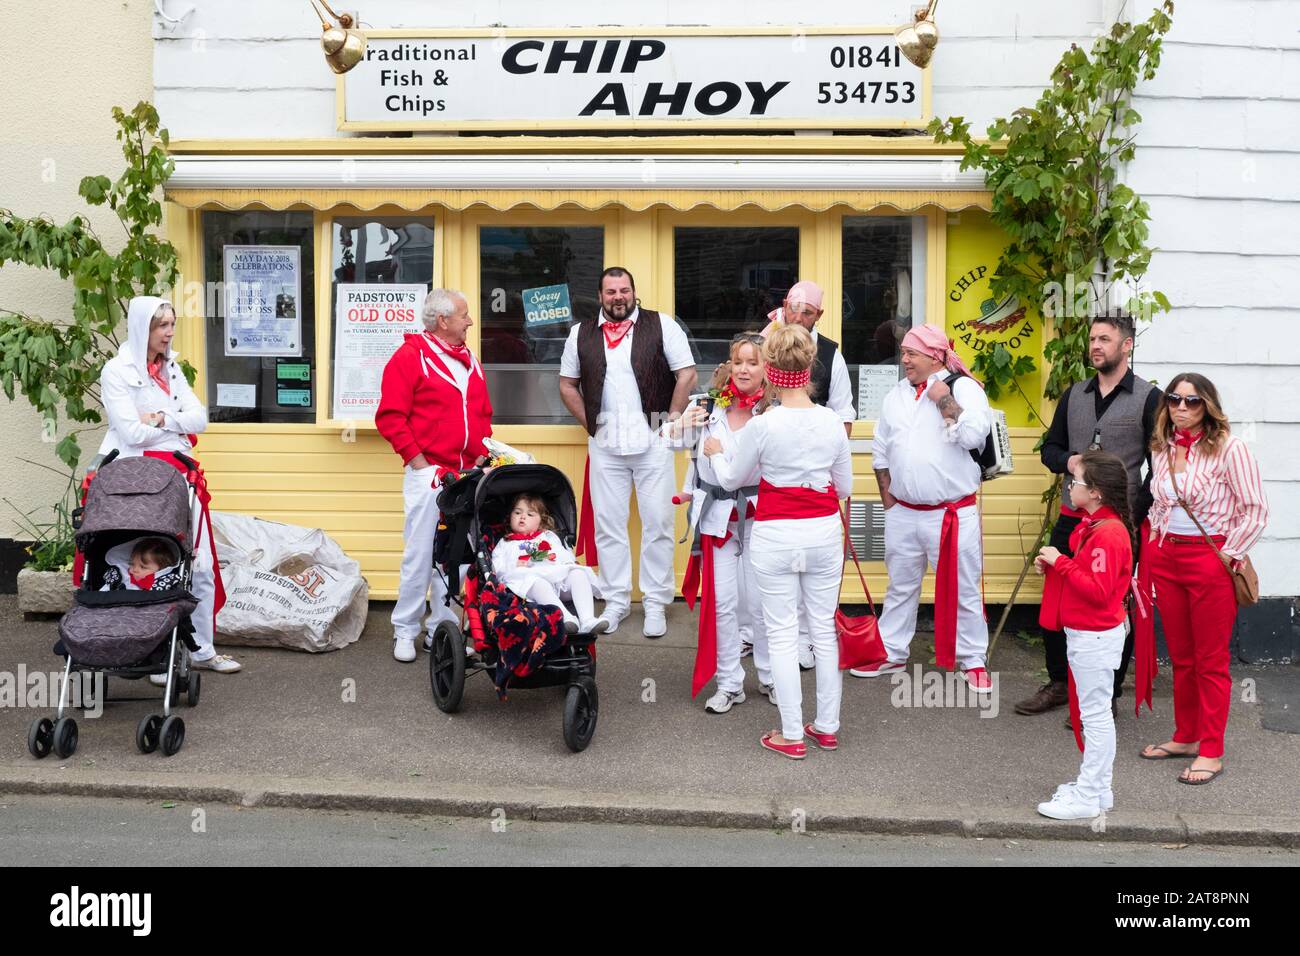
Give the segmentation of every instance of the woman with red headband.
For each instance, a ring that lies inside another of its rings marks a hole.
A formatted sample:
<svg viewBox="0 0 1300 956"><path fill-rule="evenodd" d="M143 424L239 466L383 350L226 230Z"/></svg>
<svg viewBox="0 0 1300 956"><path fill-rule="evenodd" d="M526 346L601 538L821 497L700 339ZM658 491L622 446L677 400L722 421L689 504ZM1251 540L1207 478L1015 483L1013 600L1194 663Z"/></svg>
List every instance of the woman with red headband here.
<svg viewBox="0 0 1300 956"><path fill-rule="evenodd" d="M775 388L777 405L747 425L726 455L718 439L708 438L703 447L724 489L739 489L757 466L760 476L751 558L760 597L782 727L761 737L761 746L794 760L806 757L806 737L823 750L836 750L842 684L834 623L844 554L838 502L852 493L852 465L848 440L840 416L809 398L808 386L816 349L807 330L790 324L770 331L762 349L768 381ZM817 695L816 718L812 724L802 724L802 695L797 654L800 607L805 610L814 647Z"/></svg>
<svg viewBox="0 0 1300 956"><path fill-rule="evenodd" d="M1150 539L1155 545L1143 550L1141 590L1149 596L1153 585L1173 669L1175 730L1171 741L1146 747L1140 754L1146 760L1195 759L1177 778L1189 785L1205 785L1223 773L1224 735L1232 689L1229 646L1238 605L1227 563L1238 564L1261 536L1269 513L1257 463L1243 440L1230 434L1230 426L1212 382L1197 373L1182 373L1172 378L1157 416L1152 443ZM1155 652L1153 628L1139 620L1134 647L1139 679L1137 696L1150 702L1149 684Z"/></svg>
<svg viewBox="0 0 1300 956"><path fill-rule="evenodd" d="M690 503L688 526L696 534L683 585L683 595L692 609L698 592L701 596L698 645L692 684L693 697L716 675L717 691L705 703L705 710L718 715L745 701L739 618L747 609L759 690L775 701L758 589L753 574L751 536L758 491L759 472L756 464L737 491L721 487L710 458L700 455L692 459L681 498ZM714 406L711 413L699 404L689 405L680 419L663 427L664 436L673 447L686 447L715 438L725 451L733 447L742 431L764 407L764 371L761 351L762 337L755 333L743 333L732 339L729 360L718 367L713 382Z"/></svg>

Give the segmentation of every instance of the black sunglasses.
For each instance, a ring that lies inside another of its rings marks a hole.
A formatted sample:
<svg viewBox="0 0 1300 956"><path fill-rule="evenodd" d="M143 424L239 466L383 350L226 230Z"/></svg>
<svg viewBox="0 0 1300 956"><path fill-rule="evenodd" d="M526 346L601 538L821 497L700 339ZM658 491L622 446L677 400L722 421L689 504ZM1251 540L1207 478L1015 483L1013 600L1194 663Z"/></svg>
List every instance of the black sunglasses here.
<svg viewBox="0 0 1300 956"><path fill-rule="evenodd" d="M1202 405L1204 401L1202 397L1195 395L1184 396L1167 392L1164 399L1169 407L1175 408L1185 404L1189 410L1193 410Z"/></svg>
<svg viewBox="0 0 1300 956"><path fill-rule="evenodd" d="M760 346L764 343L764 339L760 334L753 332L743 332L734 336L730 344L748 343Z"/></svg>

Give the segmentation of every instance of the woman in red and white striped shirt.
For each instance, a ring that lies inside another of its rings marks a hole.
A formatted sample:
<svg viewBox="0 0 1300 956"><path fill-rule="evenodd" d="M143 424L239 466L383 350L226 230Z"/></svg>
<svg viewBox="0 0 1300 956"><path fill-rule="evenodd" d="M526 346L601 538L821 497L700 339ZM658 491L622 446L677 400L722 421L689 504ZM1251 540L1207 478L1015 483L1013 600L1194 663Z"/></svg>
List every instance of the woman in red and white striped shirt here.
<svg viewBox="0 0 1300 956"><path fill-rule="evenodd" d="M1146 759L1195 758L1178 780L1197 786L1212 781L1223 771L1224 735L1232 689L1229 645L1237 608L1233 582L1215 548L1238 563L1261 536L1269 512L1258 467L1245 442L1232 434L1214 384L1197 373L1181 373L1172 379L1157 417L1153 435L1151 488L1154 501L1149 515L1151 547L1144 549L1173 667L1175 731L1170 742L1146 747L1140 755ZM1192 519L1193 515L1216 545L1211 548Z"/></svg>

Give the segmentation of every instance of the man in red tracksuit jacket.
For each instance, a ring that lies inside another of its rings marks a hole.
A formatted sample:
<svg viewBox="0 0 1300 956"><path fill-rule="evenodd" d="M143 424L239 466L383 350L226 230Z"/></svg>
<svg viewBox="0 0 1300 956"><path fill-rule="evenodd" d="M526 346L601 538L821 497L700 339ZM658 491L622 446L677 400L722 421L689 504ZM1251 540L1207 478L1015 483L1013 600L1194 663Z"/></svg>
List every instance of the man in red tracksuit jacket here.
<svg viewBox="0 0 1300 956"><path fill-rule="evenodd" d="M456 290L433 289L425 299L422 314L425 332L407 335L385 367L375 421L378 430L404 462L404 547L398 597L391 619L394 630L394 659L408 663L416 658L415 644L426 609L426 596L432 588L426 649L431 645L431 634L442 620L456 620L445 600L446 583L431 567L434 539L439 516L436 481L447 470L457 471L472 466L485 455L484 439L491 435L492 409L482 367L465 343L467 330L473 324L464 295Z"/></svg>

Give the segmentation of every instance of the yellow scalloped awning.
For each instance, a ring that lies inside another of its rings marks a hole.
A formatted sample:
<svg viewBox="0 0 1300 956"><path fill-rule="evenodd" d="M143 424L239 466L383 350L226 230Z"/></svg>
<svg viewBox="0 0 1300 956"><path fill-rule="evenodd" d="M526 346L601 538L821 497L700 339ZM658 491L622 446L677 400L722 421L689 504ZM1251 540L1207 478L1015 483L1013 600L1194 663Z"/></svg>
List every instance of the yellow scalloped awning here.
<svg viewBox="0 0 1300 956"><path fill-rule="evenodd" d="M344 206L364 212L389 205L413 212L433 206L459 210L481 205L499 211L525 207L544 210L572 207L592 211L616 205L636 212L658 206L684 211L704 207L727 211L750 207L773 212L795 207L817 212L840 206L861 211L885 207L908 213L930 206L955 211L971 208L990 210L991 192L979 190L771 190L746 191L726 190L497 190L257 188L214 189L181 187L166 190L166 199L188 208L213 207L228 209L263 208L278 211L302 206L322 211Z"/></svg>

